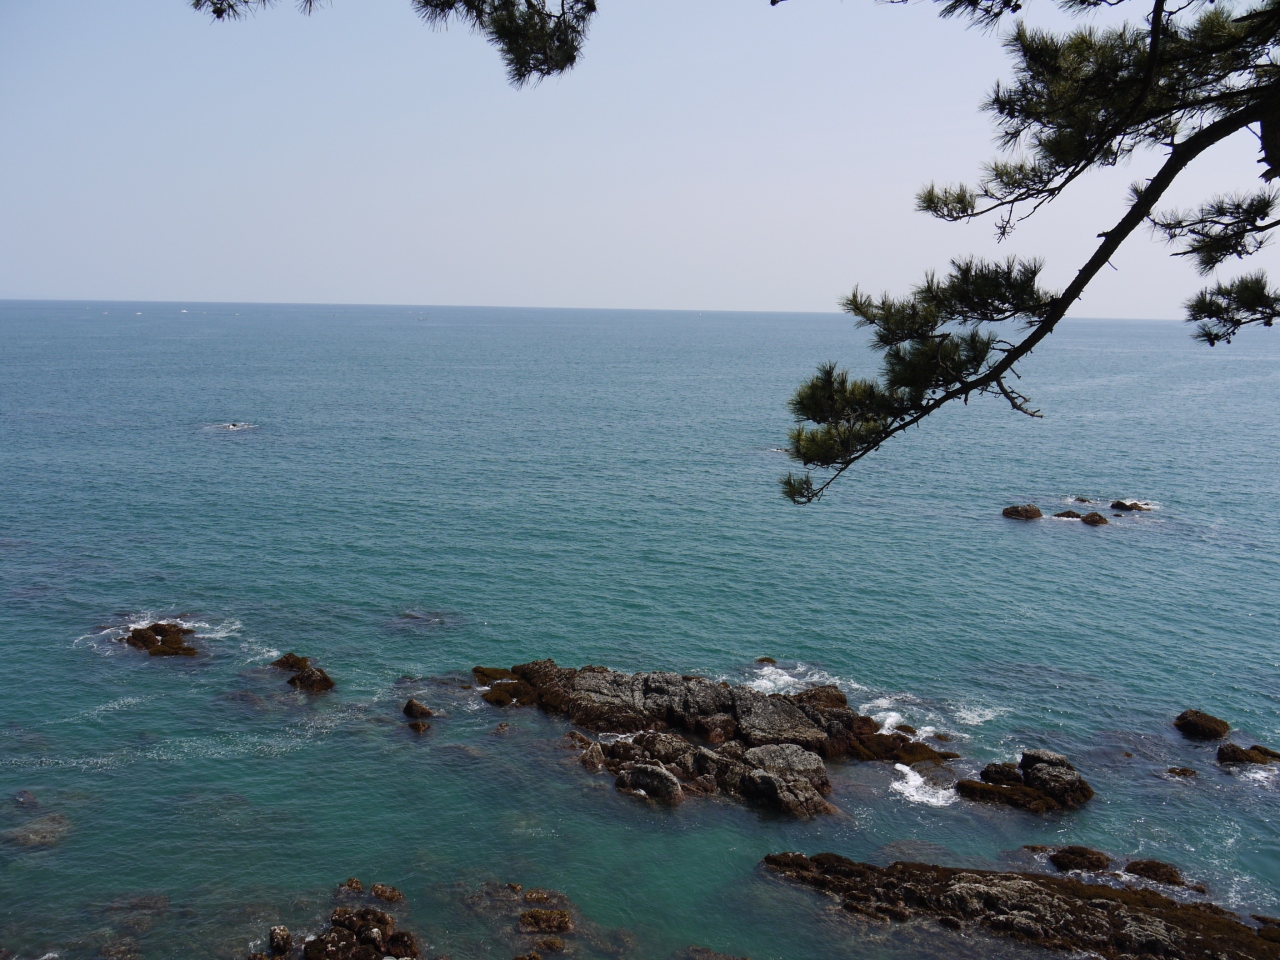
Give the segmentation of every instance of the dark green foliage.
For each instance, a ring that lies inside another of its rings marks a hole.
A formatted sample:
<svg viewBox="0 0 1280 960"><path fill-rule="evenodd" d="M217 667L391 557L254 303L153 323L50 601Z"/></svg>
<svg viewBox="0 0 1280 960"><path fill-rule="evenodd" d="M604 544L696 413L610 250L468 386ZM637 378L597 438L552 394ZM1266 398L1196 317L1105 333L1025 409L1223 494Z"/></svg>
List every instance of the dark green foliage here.
<svg viewBox="0 0 1280 960"><path fill-rule="evenodd" d="M500 50L511 82L517 86L565 71L575 64L585 41L588 25L596 10L595 0L410 0L414 9L431 25L445 27L453 19L465 24L482 34ZM273 5L277 0L190 0L194 9L208 13L216 19L240 19L252 12ZM299 9L308 15L320 4L317 0L299 0Z"/></svg>
<svg viewBox="0 0 1280 960"><path fill-rule="evenodd" d="M1255 324L1270 328L1280 315L1280 291L1268 287L1266 275L1260 271L1205 289L1187 302L1188 319L1196 325L1195 338L1211 346L1219 342L1229 342L1244 325Z"/></svg>
<svg viewBox="0 0 1280 960"><path fill-rule="evenodd" d="M1280 68L1272 62L1280 35L1280 0L1262 0L1242 9L1194 0L1168 10L1163 0L1154 0L1135 23L1052 32L1016 21L1003 41L1014 65L1011 82L996 85L984 106L995 119L1002 156L986 166L976 185L928 186L917 196L918 209L945 220L960 222L991 214L1000 239L1090 170L1113 166L1138 151L1159 151L1165 159L1155 177L1134 187L1125 210L1064 290L1054 295L1038 287L1039 261L956 261L944 282L931 275L906 298L871 298L856 289L841 305L872 331L871 343L884 357L877 380L853 380L829 363L797 391L790 408L798 423L790 435L789 455L805 467L830 471L820 484L807 472L782 478L783 493L797 503L813 502L852 464L947 403L986 393L1000 394L1015 410L1036 416L1010 382L1017 377L1016 364L1047 336L1128 236L1145 222L1209 274L1225 262L1256 254L1280 220L1272 219L1279 197L1270 190L1209 198L1193 212L1154 212L1155 205L1191 161L1232 135L1253 129L1259 140L1264 181L1280 175ZM1280 295L1260 272L1212 286L1187 303L1188 316L1203 343L1228 342L1245 325L1271 326L1280 313ZM942 13L991 29L1023 9L1019 0L942 0ZM1075 17L1136 0L1058 0L1059 8Z"/></svg>

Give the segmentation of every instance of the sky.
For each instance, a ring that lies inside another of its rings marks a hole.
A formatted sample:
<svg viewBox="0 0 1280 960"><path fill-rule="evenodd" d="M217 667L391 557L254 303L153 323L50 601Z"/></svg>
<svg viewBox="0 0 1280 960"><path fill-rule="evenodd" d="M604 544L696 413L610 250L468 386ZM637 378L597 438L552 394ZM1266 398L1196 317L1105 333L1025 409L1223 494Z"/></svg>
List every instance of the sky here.
<svg viewBox="0 0 1280 960"><path fill-rule="evenodd" d="M1008 74L999 35L938 19L934 3L808 0L603 0L580 64L569 74L518 90L508 84L497 52L466 29L432 30L415 17L407 0L338 0L307 18L288 1L242 22L214 23L181 0L0 0L0 298L432 304L830 312L851 288L902 293L957 255L1043 256L1048 286L1063 286L1122 210L1127 185L1155 168L1154 155L1093 175L998 245L989 223L950 225L913 211L915 193L928 182L971 181L994 152L993 127L979 106L995 80ZM1204 280L1146 232L1135 234L1071 312L1076 316L1173 319ZM1242 134L1193 164L1169 198L1175 206L1257 183L1257 142ZM1037 0L1027 10L1054 23L1052 8ZM1277 266L1270 248L1245 266Z"/></svg>

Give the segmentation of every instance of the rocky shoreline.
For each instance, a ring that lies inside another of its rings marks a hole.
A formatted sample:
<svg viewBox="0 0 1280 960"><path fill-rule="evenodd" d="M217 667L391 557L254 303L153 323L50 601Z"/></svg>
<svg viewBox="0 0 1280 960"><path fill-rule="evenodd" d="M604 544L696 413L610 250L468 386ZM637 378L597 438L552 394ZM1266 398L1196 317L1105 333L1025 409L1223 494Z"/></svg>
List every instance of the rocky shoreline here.
<svg viewBox="0 0 1280 960"><path fill-rule="evenodd" d="M1158 957L1185 960L1280 960L1280 920L1255 916L1256 928L1238 916L1209 903L1182 903L1150 888L1085 882L1073 877L946 867L927 864L895 862L886 867L852 861L834 854L783 853L766 856L762 865L771 872L834 898L848 917L879 923L929 919L952 931L981 930L1043 948L1089 954L1111 960L1135 960Z"/></svg>

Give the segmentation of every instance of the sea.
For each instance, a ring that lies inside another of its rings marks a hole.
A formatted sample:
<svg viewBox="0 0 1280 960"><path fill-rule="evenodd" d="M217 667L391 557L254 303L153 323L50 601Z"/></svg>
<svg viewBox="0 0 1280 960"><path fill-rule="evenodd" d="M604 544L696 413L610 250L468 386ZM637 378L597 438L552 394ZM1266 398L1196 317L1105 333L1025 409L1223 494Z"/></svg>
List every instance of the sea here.
<svg viewBox="0 0 1280 960"><path fill-rule="evenodd" d="M830 851L875 864L906 860L995 869L1052 869L1026 845L1086 844L1123 860L1150 857L1176 864L1210 901L1242 914L1280 914L1280 765L1229 769L1171 725L1189 707L1228 719L1237 743L1280 746L1280 334L1262 329L1208 349L1176 321L1067 320L1019 370L1039 420L986 396L952 405L852 468L819 503L800 508L781 497L791 393L824 360L870 375L878 359L846 315L426 307L4 301L0 313L0 947L21 958L237 958L262 949L269 926L286 924L298 940L321 930L345 878L395 885L406 899L388 908L431 957L509 959L527 948L495 903L508 883L566 894L585 933L568 955L667 960L694 946L751 959L1029 957L1017 944L925 923L855 924L821 896L774 879L759 866L766 853ZM561 718L483 703L468 671L550 657L563 665L677 671L779 692L836 683L861 712L947 738L961 757L937 774L881 763L831 763L835 814L799 822L719 799L660 808L621 793L577 762ZM1078 811L1041 816L959 800L951 783L1032 747L1065 753L1098 794ZM129 627L170 618L193 628L197 657L152 658L119 642ZM270 662L289 650L311 658L337 682L328 694L300 694ZM1049 517L1079 497L1110 518L1101 528ZM427 734L413 734L399 711L411 695L436 711ZM1035 502L1047 518L1026 523L1002 518L1004 506ZM1140 500L1151 509L1112 517L1115 498Z"/></svg>

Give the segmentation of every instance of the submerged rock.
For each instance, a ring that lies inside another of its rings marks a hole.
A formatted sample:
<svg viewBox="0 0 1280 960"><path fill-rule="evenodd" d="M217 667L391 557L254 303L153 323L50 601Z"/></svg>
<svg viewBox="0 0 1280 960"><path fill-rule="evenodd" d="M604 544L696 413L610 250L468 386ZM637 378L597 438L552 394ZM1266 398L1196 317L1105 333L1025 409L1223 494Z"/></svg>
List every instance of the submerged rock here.
<svg viewBox="0 0 1280 960"><path fill-rule="evenodd" d="M31 820L20 826L8 831L3 835L5 840L17 846L28 848L42 848L54 846L70 831L71 821L61 814L51 813Z"/></svg>
<svg viewBox="0 0 1280 960"><path fill-rule="evenodd" d="M1221 739L1229 732L1230 726L1226 721L1203 712L1191 708L1180 713L1173 722L1175 727L1188 739L1205 740Z"/></svg>
<svg viewBox="0 0 1280 960"><path fill-rule="evenodd" d="M1042 750L1025 751L1018 765L1008 764L990 764L981 772L981 781L961 780L955 787L959 795L973 801L1004 804L1036 813L1044 813L1060 809L1075 809L1094 797L1094 790L1062 755Z"/></svg>
<svg viewBox="0 0 1280 960"><path fill-rule="evenodd" d="M377 883L371 887L371 893L376 898L388 902L400 902L404 900L404 896L398 889L393 886Z"/></svg>
<svg viewBox="0 0 1280 960"><path fill-rule="evenodd" d="M821 795L831 790L823 760L882 760L894 764L940 763L959 755L938 750L899 731L885 733L878 722L851 709L843 693L833 685L819 686L789 695L767 695L751 688L670 673L619 673L602 667L562 668L549 659L514 666L511 670L479 667L474 670L477 680L490 686L484 698L497 705L534 704L591 731L628 735L628 739L596 743L575 732L568 737L585 749L580 760L590 770L608 769L620 790L640 792L659 802L678 803L688 797L721 793L790 814L806 816L835 810ZM695 744L690 737L702 737L713 749ZM496 700L488 694L501 689Z"/></svg>
<svg viewBox="0 0 1280 960"><path fill-rule="evenodd" d="M404 706L402 711L404 715L412 719L422 719L434 716L433 711L415 699L410 698Z"/></svg>
<svg viewBox="0 0 1280 960"><path fill-rule="evenodd" d="M1043 515L1039 508L1033 504L1026 504L1024 505L1015 505L1004 508L1002 515L1006 518L1021 520L1031 520L1040 519Z"/></svg>
<svg viewBox="0 0 1280 960"><path fill-rule="evenodd" d="M976 928L1042 947L1097 956L1112 960L1162 957L1183 960L1280 960L1280 946L1245 924L1236 915L1211 904L1180 903L1149 889L1086 883L1074 878L1026 873L978 870L899 862L883 868L827 853L808 857L797 852L766 856L763 864L773 872L837 899L847 914L879 922L928 917L960 932Z"/></svg>
<svg viewBox="0 0 1280 960"><path fill-rule="evenodd" d="M200 650L186 642L186 636L193 634L194 629L172 622L157 621L144 627L134 627L121 641L152 656L196 656Z"/></svg>
<svg viewBox="0 0 1280 960"><path fill-rule="evenodd" d="M1192 768L1184 767L1171 767L1166 771L1171 775L1189 778L1197 776L1197 772Z"/></svg>

